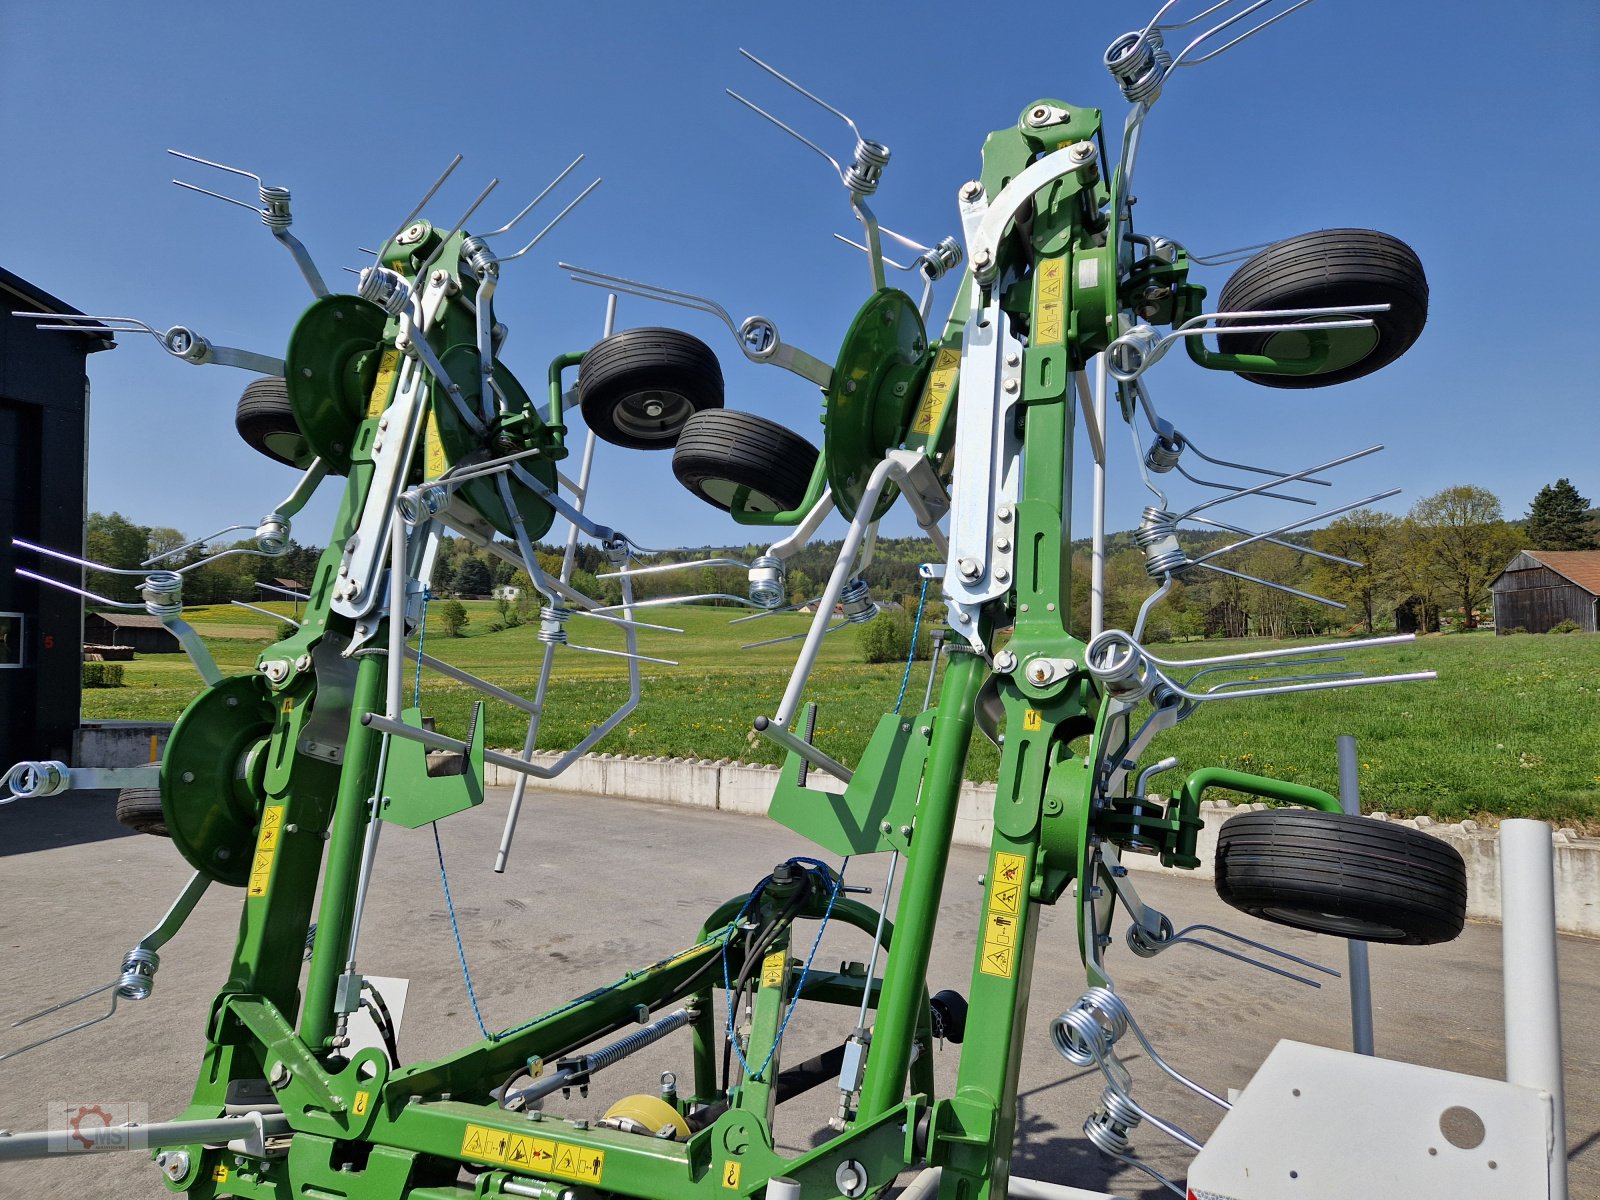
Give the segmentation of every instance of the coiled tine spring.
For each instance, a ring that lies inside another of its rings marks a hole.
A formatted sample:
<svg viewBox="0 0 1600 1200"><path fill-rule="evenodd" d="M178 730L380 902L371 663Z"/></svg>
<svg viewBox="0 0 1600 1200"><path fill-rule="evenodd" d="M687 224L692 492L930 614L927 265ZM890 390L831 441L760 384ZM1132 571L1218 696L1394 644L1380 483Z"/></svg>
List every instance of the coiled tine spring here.
<svg viewBox="0 0 1600 1200"><path fill-rule="evenodd" d="M854 157L848 168L842 166L833 156L809 139L741 95L727 88L728 94L814 150L831 164L847 188L857 197L871 196L877 189L883 169L889 161L891 151L881 143L865 138L852 118L742 47L739 53L747 59L845 123L855 138Z"/></svg>

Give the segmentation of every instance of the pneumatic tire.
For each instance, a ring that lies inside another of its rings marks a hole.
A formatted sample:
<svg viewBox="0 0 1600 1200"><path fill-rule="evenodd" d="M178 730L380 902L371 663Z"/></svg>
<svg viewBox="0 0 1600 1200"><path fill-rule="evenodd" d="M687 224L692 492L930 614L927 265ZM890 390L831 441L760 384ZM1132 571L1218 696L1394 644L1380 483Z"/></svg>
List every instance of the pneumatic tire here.
<svg viewBox="0 0 1600 1200"><path fill-rule="evenodd" d="M697 412L722 408L724 395L723 376L716 355L704 342L682 331L666 328L639 328L619 332L599 342L587 352L580 363L577 387L579 407L589 428L601 439L626 448L654 450L673 448L688 419Z"/></svg>
<svg viewBox="0 0 1600 1200"><path fill-rule="evenodd" d="M165 837L170 836L163 813L159 788L130 788L119 791L115 807L115 814L117 821L135 832Z"/></svg>
<svg viewBox="0 0 1600 1200"><path fill-rule="evenodd" d="M1215 880L1216 892L1225 902L1253 916L1297 928L1358 940L1408 945L1429 945L1453 940L1463 929L1467 897L1466 870L1461 856L1451 845L1422 831L1357 816L1297 809L1242 813L1226 821L1219 830Z"/></svg>
<svg viewBox="0 0 1600 1200"><path fill-rule="evenodd" d="M1224 286L1217 305L1224 312L1324 307L1388 303L1389 311L1371 314L1375 328L1328 332L1349 349L1324 371L1306 376L1240 372L1241 377L1263 385L1282 388L1321 387L1352 380L1379 370L1405 353L1420 336L1427 318L1429 291L1421 260L1407 244L1389 234L1363 229L1334 229L1308 233L1273 244L1243 263ZM1242 334L1219 332L1218 347L1224 353L1266 354L1292 359L1306 352L1306 335L1290 332Z"/></svg>
<svg viewBox="0 0 1600 1200"><path fill-rule="evenodd" d="M672 463L673 474L688 490L719 509L731 511L737 499L745 512L782 512L797 508L803 501L818 458L818 449L783 426L750 413L711 409L691 416L679 436Z"/></svg>
<svg viewBox="0 0 1600 1200"><path fill-rule="evenodd" d="M315 455L296 420L288 396L285 380L280 377L264 377L247 385L236 406L235 426L242 439L261 454L285 465L304 468Z"/></svg>

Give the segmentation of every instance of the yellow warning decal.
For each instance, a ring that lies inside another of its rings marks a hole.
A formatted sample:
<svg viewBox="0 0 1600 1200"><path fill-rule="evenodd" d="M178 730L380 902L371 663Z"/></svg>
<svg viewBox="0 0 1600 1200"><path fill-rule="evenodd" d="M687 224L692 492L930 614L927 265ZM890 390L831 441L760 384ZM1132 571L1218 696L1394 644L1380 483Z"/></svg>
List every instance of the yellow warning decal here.
<svg viewBox="0 0 1600 1200"><path fill-rule="evenodd" d="M293 697L286 697L283 701L281 707L281 712L286 715L293 712L295 705L295 701Z"/></svg>
<svg viewBox="0 0 1600 1200"><path fill-rule="evenodd" d="M399 355L397 349L389 348L384 352L370 398L367 416L374 417L382 413L386 406L394 376L398 367Z"/></svg>
<svg viewBox="0 0 1600 1200"><path fill-rule="evenodd" d="M1024 711L1023 725L1024 731L1039 731L1042 727L1042 715L1040 711L1029 708Z"/></svg>
<svg viewBox="0 0 1600 1200"><path fill-rule="evenodd" d="M271 869L281 833L284 805L268 805L263 811L261 824L249 878L247 893L248 897L264 897L267 893Z"/></svg>
<svg viewBox="0 0 1600 1200"><path fill-rule="evenodd" d="M507 1140L502 1160L506 1165L514 1168L531 1169L534 1163L534 1152L533 1139L527 1135L511 1134Z"/></svg>
<svg viewBox="0 0 1600 1200"><path fill-rule="evenodd" d="M362 1116L367 1113L370 1103L370 1092L358 1090L355 1094L352 1109L354 1116Z"/></svg>
<svg viewBox="0 0 1600 1200"><path fill-rule="evenodd" d="M937 353L934 364L931 370L910 429L910 433L928 435L933 433L949 400L958 376L961 355L959 350L954 348L941 348Z"/></svg>
<svg viewBox="0 0 1600 1200"><path fill-rule="evenodd" d="M780 986L784 981L787 965L787 956L786 951L780 950L774 952L762 960L761 983L762 988Z"/></svg>
<svg viewBox="0 0 1600 1200"><path fill-rule="evenodd" d="M553 1173L564 1177L597 1183L602 1175L604 1151L555 1143Z"/></svg>
<svg viewBox="0 0 1600 1200"><path fill-rule="evenodd" d="M528 1172L544 1172L590 1183L599 1183L603 1172L604 1152L533 1137L526 1134L504 1132L469 1123L464 1129L461 1156L493 1163Z"/></svg>
<svg viewBox="0 0 1600 1200"><path fill-rule="evenodd" d="M1065 262L1061 259L1046 259L1038 265L1037 295L1036 343L1061 343L1063 339L1064 295L1065 285Z"/></svg>
<svg viewBox="0 0 1600 1200"><path fill-rule="evenodd" d="M738 1189L742 1167L741 1163L737 1161L730 1161L724 1165L722 1173L722 1187L729 1189Z"/></svg>
<svg viewBox="0 0 1600 1200"><path fill-rule="evenodd" d="M435 479L444 474L448 467L445 450L441 441L437 409L429 409L427 425L426 478Z"/></svg>
<svg viewBox="0 0 1600 1200"><path fill-rule="evenodd" d="M221 1183L226 1183L229 1177L229 1170L226 1166L218 1165L213 1168L211 1177L214 1182Z"/></svg>
<svg viewBox="0 0 1600 1200"><path fill-rule="evenodd" d="M988 904L983 931L983 941L979 965L982 973L1003 978L1010 978L1014 971L1022 918L1023 890L1026 883L1026 859L1021 855L1001 852L996 854L989 880Z"/></svg>

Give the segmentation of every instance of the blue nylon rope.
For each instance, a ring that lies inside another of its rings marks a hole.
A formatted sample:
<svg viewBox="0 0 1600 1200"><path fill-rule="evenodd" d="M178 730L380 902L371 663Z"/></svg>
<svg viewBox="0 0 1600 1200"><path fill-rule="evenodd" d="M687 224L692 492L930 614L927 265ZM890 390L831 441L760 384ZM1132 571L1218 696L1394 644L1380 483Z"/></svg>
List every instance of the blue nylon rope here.
<svg viewBox="0 0 1600 1200"><path fill-rule="evenodd" d="M929 580L924 578L905 669L894 709L897 715L900 711L909 681L926 600Z"/></svg>
<svg viewBox="0 0 1600 1200"><path fill-rule="evenodd" d="M440 837L436 820L432 826L444 895L466 987L474 1017L484 1038L491 1038L481 1014L475 993L449 887Z"/></svg>

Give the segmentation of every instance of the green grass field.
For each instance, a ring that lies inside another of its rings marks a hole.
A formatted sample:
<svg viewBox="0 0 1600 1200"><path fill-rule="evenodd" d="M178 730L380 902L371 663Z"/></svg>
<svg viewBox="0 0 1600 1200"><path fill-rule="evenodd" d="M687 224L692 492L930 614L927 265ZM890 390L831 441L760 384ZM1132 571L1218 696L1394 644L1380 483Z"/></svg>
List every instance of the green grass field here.
<svg viewBox="0 0 1600 1200"><path fill-rule="evenodd" d="M1158 737L1152 749L1179 757L1186 771L1214 764L1335 789L1335 736L1346 732L1357 737L1365 809L1446 819L1526 816L1600 832L1600 638L1575 635L1495 637L1478 633L1427 637L1408 647L1354 652L1345 666L1377 673L1437 669L1439 681L1207 704L1189 720ZM685 629L685 634L641 633L641 653L677 660L678 666L643 664L643 701L597 750L777 762L776 748L750 731L753 716L773 711L786 684L797 641L741 652L741 643L805 631L810 618L784 613L729 627L738 610L678 607L643 611L642 619ZM879 716L894 705L903 667L859 663L853 629L829 636L807 693L821 703L816 740L847 764L859 756ZM620 658L560 650L538 745L547 750L572 746L627 697L626 665ZM531 696L542 656L536 623L492 633L493 604L471 604L463 638L448 638L430 611L425 650L510 690ZM199 680L182 655L145 656L126 664L124 688L85 691L83 718L172 720L199 690ZM187 613L226 672L248 671L282 625L240 608L219 607ZM474 692L425 671L422 706L444 732L462 732ZM526 726L519 711L489 704L488 745L520 747ZM620 650L620 632L597 621L573 619L567 626L572 642ZM1266 642L1207 642L1155 649L1165 657L1191 657L1274 645ZM979 737L969 763L969 778L994 779L997 751ZM928 664L915 664L905 704L920 706Z"/></svg>

